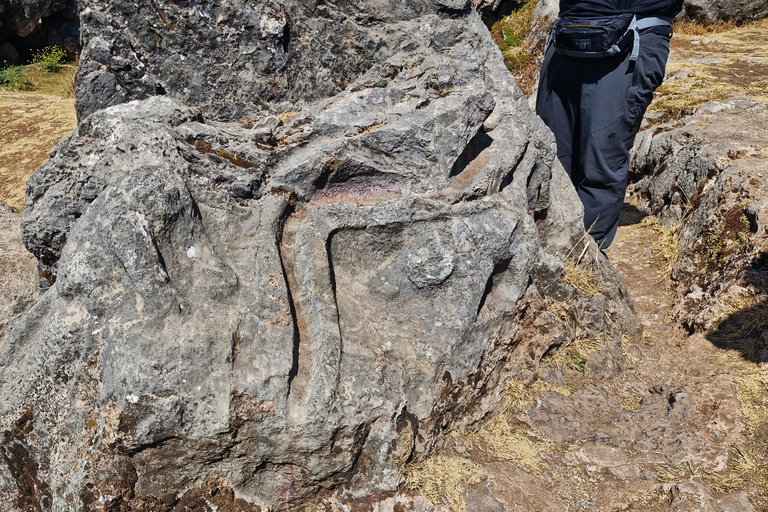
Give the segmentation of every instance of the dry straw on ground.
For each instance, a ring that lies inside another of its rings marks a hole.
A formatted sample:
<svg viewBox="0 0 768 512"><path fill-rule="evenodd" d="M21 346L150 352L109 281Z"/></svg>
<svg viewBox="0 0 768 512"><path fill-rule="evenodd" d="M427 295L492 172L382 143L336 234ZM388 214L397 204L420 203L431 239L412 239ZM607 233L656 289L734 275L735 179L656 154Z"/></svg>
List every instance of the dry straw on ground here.
<svg viewBox="0 0 768 512"><path fill-rule="evenodd" d="M768 70L768 19L739 26L729 23L714 25L705 25L695 22L675 23L675 35L672 41L675 57L667 64L667 80L657 89L656 100L650 105L650 110L662 113L657 122L673 121L693 111L706 101L723 99L733 96L749 97L760 102L768 102L768 83L764 82Z"/></svg>
<svg viewBox="0 0 768 512"><path fill-rule="evenodd" d="M495 460L514 463L531 474L540 474L540 467L543 462L542 455L552 450L551 445L545 442L532 439L513 428L505 414L499 414L484 425L481 429L466 436L466 441L472 449L476 449L482 452L485 457Z"/></svg>
<svg viewBox="0 0 768 512"><path fill-rule="evenodd" d="M0 88L0 201L8 204L19 211L24 205L26 183L29 178L48 158L48 154L60 141L74 130L77 124L74 101L70 95L75 66L70 64L58 73L48 73L31 66L25 68L25 79L31 82L35 88L35 92L20 92Z"/></svg>
<svg viewBox="0 0 768 512"><path fill-rule="evenodd" d="M463 458L446 456L436 456L426 461L406 466L403 471L405 476L405 485L408 489L416 491L434 503L449 505L455 512L464 512L466 508L466 502L461 491L464 484L473 485L479 483L482 473L480 466Z"/></svg>
<svg viewBox="0 0 768 512"><path fill-rule="evenodd" d="M659 269L658 282L660 283L668 280L671 275L679 256L681 232L680 227L668 228L660 224L655 217L649 216L642 219L642 225L652 228L658 237L651 247L651 250L659 263Z"/></svg>

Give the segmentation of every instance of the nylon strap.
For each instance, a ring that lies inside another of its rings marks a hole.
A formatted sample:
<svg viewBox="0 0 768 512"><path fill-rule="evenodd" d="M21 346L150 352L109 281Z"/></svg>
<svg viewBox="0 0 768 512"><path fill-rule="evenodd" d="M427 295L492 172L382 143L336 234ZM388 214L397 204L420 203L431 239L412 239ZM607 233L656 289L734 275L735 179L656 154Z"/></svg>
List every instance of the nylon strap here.
<svg viewBox="0 0 768 512"><path fill-rule="evenodd" d="M645 17L639 20L635 16L628 29L634 31L633 48L630 57L630 61L637 61L639 57L640 45L640 41L639 32L640 30L656 26L664 26L666 25L671 26L671 19L664 17Z"/></svg>

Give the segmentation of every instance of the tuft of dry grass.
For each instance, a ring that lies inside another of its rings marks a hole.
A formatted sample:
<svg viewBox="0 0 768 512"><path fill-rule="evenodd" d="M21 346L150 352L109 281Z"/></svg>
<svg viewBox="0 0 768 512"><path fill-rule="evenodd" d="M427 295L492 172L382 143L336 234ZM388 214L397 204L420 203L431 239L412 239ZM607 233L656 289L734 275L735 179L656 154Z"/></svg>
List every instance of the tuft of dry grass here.
<svg viewBox="0 0 768 512"><path fill-rule="evenodd" d="M602 282L599 266L599 248L596 244L587 242L587 234L585 234L573 247L565 259L565 268L564 273L565 281L573 287L579 294L587 296L593 296L599 293L608 292L611 290L604 286ZM595 252L592 256L592 248Z"/></svg>
<svg viewBox="0 0 768 512"><path fill-rule="evenodd" d="M726 32L736 28L736 24L730 21L713 24L704 24L695 20L686 20L674 23L674 33L677 35L686 35L697 36L708 35Z"/></svg>
<svg viewBox="0 0 768 512"><path fill-rule="evenodd" d="M550 356L542 360L543 365L555 368L564 366L580 373L584 373L590 355L604 348L604 344L602 341L590 338L577 338L565 345L561 347Z"/></svg>
<svg viewBox="0 0 768 512"><path fill-rule="evenodd" d="M679 257L680 250L681 232L680 227L668 228L660 224L655 217L650 216L643 219L642 224L652 229L657 235L656 241L652 244L651 249L652 253L658 258L657 262L659 269L658 283L668 280Z"/></svg>
<svg viewBox="0 0 768 512"><path fill-rule="evenodd" d="M288 111L280 113L277 117L284 124L288 124L288 122L291 118L295 117L300 114L300 111Z"/></svg>
<svg viewBox="0 0 768 512"><path fill-rule="evenodd" d="M463 484L475 485L479 483L483 473L480 466L465 459L457 457L436 456L424 462L411 464L404 468L405 485L408 489L413 490L424 496L437 505L442 504L449 505L455 512L465 512L467 505L461 490Z"/></svg>
<svg viewBox="0 0 768 512"><path fill-rule="evenodd" d="M669 491L665 490L663 486L657 486L654 490L640 495L636 501L636 504L643 509L657 510L666 508L672 503L672 497Z"/></svg>
<svg viewBox="0 0 768 512"><path fill-rule="evenodd" d="M689 462L686 462L678 465L668 463L660 465L655 468L657 479L663 482L674 483L679 483L687 481L700 475Z"/></svg>
<svg viewBox="0 0 768 512"><path fill-rule="evenodd" d="M504 392L502 396L504 413L508 413L518 411L534 403L537 397L541 392L546 391L554 392L566 396L571 396L573 390L566 386L551 384L541 380L537 380L532 384L528 385L523 381L510 379L506 384Z"/></svg>
<svg viewBox="0 0 768 512"><path fill-rule="evenodd" d="M488 422L480 429L467 435L465 439L471 448L479 450L491 459L514 463L529 473L534 474L540 474L540 468L543 461L541 454L552 451L552 445L545 442L533 440L514 429L510 424L505 414L499 414Z"/></svg>

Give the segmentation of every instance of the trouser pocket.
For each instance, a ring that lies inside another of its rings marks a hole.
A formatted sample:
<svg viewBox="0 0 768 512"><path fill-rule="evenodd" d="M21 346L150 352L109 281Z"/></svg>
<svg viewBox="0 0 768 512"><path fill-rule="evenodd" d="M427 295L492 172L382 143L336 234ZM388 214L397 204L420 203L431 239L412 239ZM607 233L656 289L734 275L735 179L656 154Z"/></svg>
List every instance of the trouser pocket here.
<svg viewBox="0 0 768 512"><path fill-rule="evenodd" d="M639 128L644 108L639 102L634 102L612 116L613 121L594 130L591 135L593 141L605 161L607 168L612 171L617 171L625 166L636 134ZM623 177L617 177L619 181Z"/></svg>

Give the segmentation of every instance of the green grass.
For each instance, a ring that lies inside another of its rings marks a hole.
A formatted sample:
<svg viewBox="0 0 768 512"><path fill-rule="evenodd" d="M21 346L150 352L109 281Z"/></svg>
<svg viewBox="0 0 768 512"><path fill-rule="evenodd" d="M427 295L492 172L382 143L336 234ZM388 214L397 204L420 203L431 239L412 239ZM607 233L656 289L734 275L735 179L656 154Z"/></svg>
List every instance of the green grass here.
<svg viewBox="0 0 768 512"><path fill-rule="evenodd" d="M22 76L24 70L24 66L7 66L0 69L0 86L6 89L15 90L32 90L33 85Z"/></svg>
<svg viewBox="0 0 768 512"><path fill-rule="evenodd" d="M491 34L494 41L501 49L505 64L515 77L520 87L526 95L530 94L538 67L538 60L536 55L532 55L526 45L533 28L533 12L539 0L519 0L517 8L508 16L493 25L491 29ZM541 49L535 49L533 53L541 53Z"/></svg>
<svg viewBox="0 0 768 512"><path fill-rule="evenodd" d="M8 91L32 91L42 94L63 97L72 96L74 87L74 76L77 68L76 64L60 64L59 71L55 72L48 71L44 64L37 63L21 66L6 66L0 69L0 89Z"/></svg>
<svg viewBox="0 0 768 512"><path fill-rule="evenodd" d="M33 55L32 63L41 65L47 72L56 73L60 70L66 59L66 54L64 50L57 46L48 46L34 52Z"/></svg>

